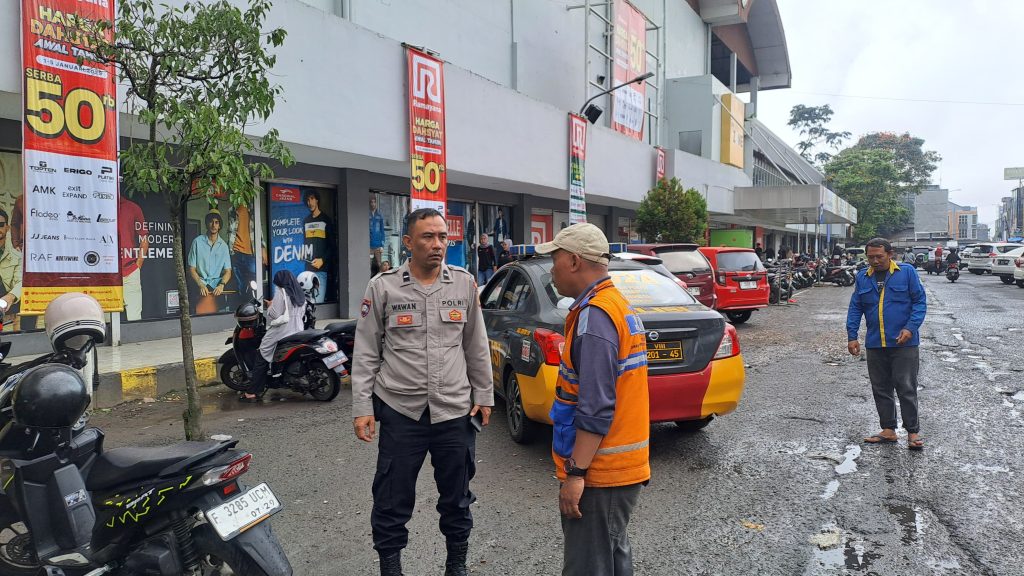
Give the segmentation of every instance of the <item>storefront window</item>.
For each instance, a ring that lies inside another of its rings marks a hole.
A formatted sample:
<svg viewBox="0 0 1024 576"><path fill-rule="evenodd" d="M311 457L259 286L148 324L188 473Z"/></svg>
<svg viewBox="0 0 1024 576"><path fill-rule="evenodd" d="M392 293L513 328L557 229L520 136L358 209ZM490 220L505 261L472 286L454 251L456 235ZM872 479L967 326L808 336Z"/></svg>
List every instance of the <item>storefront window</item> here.
<svg viewBox="0 0 1024 576"><path fill-rule="evenodd" d="M616 233L616 241L627 243L640 243L641 239L636 228L636 223L635 219L627 217L619 217L618 219Z"/></svg>
<svg viewBox="0 0 1024 576"><path fill-rule="evenodd" d="M186 281L189 293L190 314L203 315L230 312L248 299L245 285L255 277L255 259L253 255L252 205L233 208L229 200L227 190L215 192L213 206L204 196L191 201L186 206L184 234ZM144 222L126 221L123 228L127 231L146 226ZM128 253L122 249L122 265ZM128 208L122 200L122 213ZM159 203L163 198L154 197ZM173 258L170 266L173 272Z"/></svg>
<svg viewBox="0 0 1024 576"><path fill-rule="evenodd" d="M335 193L333 189L304 186L269 184L269 197L270 278L280 270L288 270L296 276L305 271L314 272L319 279L321 288L315 299L317 303L334 300L337 294L337 240L335 222Z"/></svg>
<svg viewBox="0 0 1024 576"><path fill-rule="evenodd" d="M472 260L472 236L467 236L467 223L472 217L474 204L456 201L448 201L446 218L448 225L448 246L446 257L446 264L468 268Z"/></svg>
<svg viewBox="0 0 1024 576"><path fill-rule="evenodd" d="M402 243L404 220L409 211L410 200L408 196L371 191L369 204L370 232L370 255L371 275L376 275L381 269L381 264L392 267L396 267L402 264L407 258Z"/></svg>

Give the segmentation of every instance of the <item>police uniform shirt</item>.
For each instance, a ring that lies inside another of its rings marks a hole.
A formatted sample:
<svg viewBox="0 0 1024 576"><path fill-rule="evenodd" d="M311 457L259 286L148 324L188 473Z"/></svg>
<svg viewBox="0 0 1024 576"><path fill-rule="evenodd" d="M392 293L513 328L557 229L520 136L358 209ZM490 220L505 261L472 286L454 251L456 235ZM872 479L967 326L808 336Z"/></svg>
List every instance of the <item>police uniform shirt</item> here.
<svg viewBox="0 0 1024 576"><path fill-rule="evenodd" d="M473 405L493 406L492 376L487 335L473 277L464 269L443 264L437 279L431 286L423 286L412 277L407 264L377 275L370 281L361 305L355 340L352 371L353 417L373 415L372 396L376 395L391 408L412 419L419 420L428 405L432 424L466 416Z"/></svg>

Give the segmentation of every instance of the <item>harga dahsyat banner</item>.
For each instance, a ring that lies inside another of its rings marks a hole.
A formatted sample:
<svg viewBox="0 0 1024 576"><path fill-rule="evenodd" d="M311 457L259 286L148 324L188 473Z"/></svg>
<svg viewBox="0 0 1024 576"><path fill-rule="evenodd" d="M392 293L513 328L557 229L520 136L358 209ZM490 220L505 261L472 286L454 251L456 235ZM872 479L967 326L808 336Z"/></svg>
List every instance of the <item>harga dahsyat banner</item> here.
<svg viewBox="0 0 1024 576"><path fill-rule="evenodd" d="M114 66L95 62L90 32L98 21L115 21L114 1L83 2L78 0L22 0L23 136L25 244L22 313L42 313L53 297L76 290L94 296L108 312L123 309L117 235L118 191L118 139Z"/></svg>
<svg viewBox="0 0 1024 576"><path fill-rule="evenodd" d="M614 10L613 85L620 85L646 73L646 20L642 13L625 0L614 0ZM613 92L613 112L612 125L613 129L638 140L642 140L645 108L645 80L637 84L630 84Z"/></svg>
<svg viewBox="0 0 1024 576"><path fill-rule="evenodd" d="M582 117L569 113L569 194L570 198L569 221L570 225L587 222L587 213L585 195L585 160L587 121Z"/></svg>
<svg viewBox="0 0 1024 576"><path fill-rule="evenodd" d="M442 215L446 214L446 182L445 117L443 61L411 47L407 47L410 133L411 187L411 209L430 208L438 210Z"/></svg>

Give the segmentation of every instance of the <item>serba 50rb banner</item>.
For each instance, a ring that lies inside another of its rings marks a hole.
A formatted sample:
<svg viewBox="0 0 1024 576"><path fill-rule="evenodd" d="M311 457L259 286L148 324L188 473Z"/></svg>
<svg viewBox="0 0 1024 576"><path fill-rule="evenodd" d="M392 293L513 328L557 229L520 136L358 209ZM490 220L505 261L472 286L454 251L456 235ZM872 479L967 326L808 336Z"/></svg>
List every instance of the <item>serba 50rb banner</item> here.
<svg viewBox="0 0 1024 576"><path fill-rule="evenodd" d="M411 188L411 209L430 208L438 210L443 216L446 212L446 167L444 81L443 62L438 59L412 47L407 47L410 132Z"/></svg>
<svg viewBox="0 0 1024 576"><path fill-rule="evenodd" d="M114 66L96 62L93 43L98 21L115 21L114 0L21 0L22 18L24 207L26 238L24 248L23 313L40 313L56 295L76 290L94 295L108 312L123 309L117 238L118 190L116 83Z"/></svg>

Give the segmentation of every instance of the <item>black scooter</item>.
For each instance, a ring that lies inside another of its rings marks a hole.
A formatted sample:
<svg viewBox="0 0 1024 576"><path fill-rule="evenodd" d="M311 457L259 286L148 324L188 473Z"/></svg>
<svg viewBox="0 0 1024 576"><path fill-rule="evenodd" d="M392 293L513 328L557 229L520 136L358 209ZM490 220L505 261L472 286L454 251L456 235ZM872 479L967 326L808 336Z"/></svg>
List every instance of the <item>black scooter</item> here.
<svg viewBox="0 0 1024 576"><path fill-rule="evenodd" d="M12 419L0 433L0 442L13 435L29 438L28 449L0 451L0 535L0 573L9 576L60 576L221 574L227 568L242 576L291 576L292 568L267 519L282 508L280 501L265 482L249 489L239 478L249 470L252 454L236 449L237 441L184 442L166 447L103 449L104 432L92 426L73 435L71 426L80 419L80 411L45 415L48 421L22 425Z"/></svg>
<svg viewBox="0 0 1024 576"><path fill-rule="evenodd" d="M345 364L349 362L349 356L339 349L338 344L330 336L330 331L308 328L282 339L277 343L266 388L287 388L302 393L307 393L317 401L331 401L338 395L341 386L340 377L348 374ZM251 374L262 339L266 333L266 323L255 293L255 281L251 286L251 301L239 306L235 313L236 325L233 334L225 343L232 346L218 360L221 381L231 389L245 393L250 390ZM315 308L307 294L303 325L310 326L315 322Z"/></svg>

